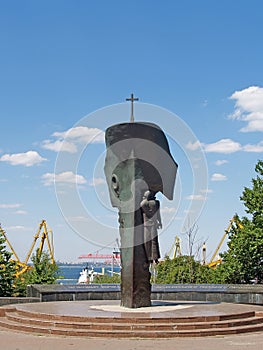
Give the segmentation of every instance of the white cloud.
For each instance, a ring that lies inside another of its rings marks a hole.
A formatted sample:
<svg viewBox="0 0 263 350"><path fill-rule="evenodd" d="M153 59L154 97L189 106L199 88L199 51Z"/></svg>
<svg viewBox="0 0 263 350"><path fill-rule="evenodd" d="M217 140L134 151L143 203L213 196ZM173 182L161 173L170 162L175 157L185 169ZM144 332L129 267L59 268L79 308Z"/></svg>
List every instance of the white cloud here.
<svg viewBox="0 0 263 350"><path fill-rule="evenodd" d="M96 178L92 179L90 182L89 180L89 185L92 186L98 186L106 183L105 179L101 178Z"/></svg>
<svg viewBox="0 0 263 350"><path fill-rule="evenodd" d="M24 215L28 214L27 211L23 210L18 210L14 213L20 215Z"/></svg>
<svg viewBox="0 0 263 350"><path fill-rule="evenodd" d="M208 103L208 101L209 100L205 99L202 104L203 107L207 107Z"/></svg>
<svg viewBox="0 0 263 350"><path fill-rule="evenodd" d="M263 141L262 141L257 144L248 144L243 146L238 142L234 141L230 139L222 139L214 143L208 144L201 143L198 141L194 143L189 143L185 146L189 149L193 151L198 149L199 147L203 147L204 151L207 153L216 153L229 154L234 153L239 151L250 152L255 152L259 153L263 152ZM226 160L217 160L214 165L220 166L227 163L229 162Z"/></svg>
<svg viewBox="0 0 263 350"><path fill-rule="evenodd" d="M207 193L205 194L212 193L213 193L213 190L209 189L203 189L205 190L200 190L201 193Z"/></svg>
<svg viewBox="0 0 263 350"><path fill-rule="evenodd" d="M22 153L10 154L6 154L2 156L1 155L0 161L9 163L12 165L22 165L28 167L42 163L42 162L47 160L39 155L38 152L34 151L27 151L29 152Z"/></svg>
<svg viewBox="0 0 263 350"><path fill-rule="evenodd" d="M24 226L17 225L15 226L11 226L7 227L7 231L19 231L17 230L22 231L27 231L30 229Z"/></svg>
<svg viewBox="0 0 263 350"><path fill-rule="evenodd" d="M228 118L239 120L246 122L246 126L240 129L240 131L245 132L251 132L258 131L263 132L263 88L256 86L252 86L245 89L235 92L231 95L230 99L235 100L235 109L233 113Z"/></svg>
<svg viewBox="0 0 263 350"><path fill-rule="evenodd" d="M189 142L186 144L186 148L192 151L198 150L198 149L202 148L203 144L198 141L194 142Z"/></svg>
<svg viewBox="0 0 263 350"><path fill-rule="evenodd" d="M228 154L236 152L242 150L242 148L241 144L230 139L222 139L214 143L204 145L205 152L210 153L221 153Z"/></svg>
<svg viewBox="0 0 263 350"><path fill-rule="evenodd" d="M188 215L190 214L194 214L196 212L193 210L184 210L183 212Z"/></svg>
<svg viewBox="0 0 263 350"><path fill-rule="evenodd" d="M174 213L178 210L174 207L166 207L168 206L164 207L160 209L161 213L166 214Z"/></svg>
<svg viewBox="0 0 263 350"><path fill-rule="evenodd" d="M195 200L193 201L198 200L206 200L206 196L205 196L201 194L196 194L198 195L190 195L185 198L188 200Z"/></svg>
<svg viewBox="0 0 263 350"><path fill-rule="evenodd" d="M254 145L250 144L245 145L243 148L245 152L255 152L259 153L263 152L263 141L259 142L259 143Z"/></svg>
<svg viewBox="0 0 263 350"><path fill-rule="evenodd" d="M52 135L59 138L61 138L70 140L77 140L78 142L87 143L104 142L104 132L101 130L97 128L90 128L83 126L79 126L77 127L71 128L64 132L56 132Z"/></svg>
<svg viewBox="0 0 263 350"><path fill-rule="evenodd" d="M3 209L15 209L21 207L21 204L15 203L13 204L0 204L0 208Z"/></svg>
<svg viewBox="0 0 263 350"><path fill-rule="evenodd" d="M104 132L97 128L90 128L83 126L76 126L78 127L71 128L63 132L56 132L51 135L58 140L53 141L51 140L46 140L42 143L42 147L56 152L63 151L61 152L77 153L77 145L79 144L100 143L104 142Z"/></svg>
<svg viewBox="0 0 263 350"><path fill-rule="evenodd" d="M50 140L44 140L42 144L42 147L45 149L52 150L50 151L60 152L60 151L64 152L75 153L77 152L77 148L75 144L71 142L60 140L53 142Z"/></svg>
<svg viewBox="0 0 263 350"><path fill-rule="evenodd" d="M81 216L76 216L72 217L68 217L68 220L74 222L88 222L91 220L87 217Z"/></svg>
<svg viewBox="0 0 263 350"><path fill-rule="evenodd" d="M186 148L192 151L194 151L202 147L205 152L208 153L216 153L229 154L234 153L239 151L260 153L263 152L263 141L262 141L257 144L248 144L243 146L238 142L235 141L231 139L222 139L218 141L210 144L200 143L202 142L197 141L193 143L189 142L186 146ZM217 160L214 165L220 166L227 163L229 162L226 160Z"/></svg>
<svg viewBox="0 0 263 350"><path fill-rule="evenodd" d="M227 179L228 178L224 175L219 173L214 173L211 177L211 181L226 181Z"/></svg>
<svg viewBox="0 0 263 350"><path fill-rule="evenodd" d="M243 150L241 144L237 142L230 139L222 139L218 141L210 144L201 143L200 141L193 142L193 143L189 142L187 143L186 148L192 151L199 150L197 149L203 148L206 153L219 153L228 154ZM226 161L225 161L223 162L228 162Z"/></svg>
<svg viewBox="0 0 263 350"><path fill-rule="evenodd" d="M220 166L224 164L227 164L229 162L226 160L217 160L215 163L215 165Z"/></svg>
<svg viewBox="0 0 263 350"><path fill-rule="evenodd" d="M82 185L86 183L87 182L85 178L81 175L75 174L73 172L69 171L65 172L63 172L59 174L49 173L42 175L42 179L44 183L45 186L48 186L54 184L55 181L58 185L58 183L67 184L75 184Z"/></svg>

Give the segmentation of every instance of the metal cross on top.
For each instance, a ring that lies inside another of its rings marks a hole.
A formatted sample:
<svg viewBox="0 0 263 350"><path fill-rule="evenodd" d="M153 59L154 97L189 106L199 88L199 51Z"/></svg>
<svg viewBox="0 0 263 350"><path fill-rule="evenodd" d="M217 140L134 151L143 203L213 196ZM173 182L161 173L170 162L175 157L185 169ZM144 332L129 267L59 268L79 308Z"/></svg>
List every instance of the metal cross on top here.
<svg viewBox="0 0 263 350"><path fill-rule="evenodd" d="M133 93L131 93L131 97L130 98L126 98L126 101L131 101L131 111L130 122L133 123L134 121L134 101L138 101L139 99L140 98L135 98Z"/></svg>

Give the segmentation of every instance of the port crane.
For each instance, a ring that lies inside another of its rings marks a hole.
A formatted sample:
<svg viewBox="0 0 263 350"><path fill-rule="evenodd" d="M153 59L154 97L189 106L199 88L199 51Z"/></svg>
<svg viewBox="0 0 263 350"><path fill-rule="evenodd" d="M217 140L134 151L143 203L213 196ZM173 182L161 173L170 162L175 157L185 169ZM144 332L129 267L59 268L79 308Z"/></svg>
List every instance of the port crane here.
<svg viewBox="0 0 263 350"><path fill-rule="evenodd" d="M211 258L209 263L206 265L211 268L216 268L216 266L222 263L222 259L220 257L216 259L216 258L218 255L220 249L224 241L229 234L229 231L230 233L232 227L235 225L242 230L243 226L239 220L237 215L236 215L234 216L233 216L219 243L216 249Z"/></svg>
<svg viewBox="0 0 263 350"><path fill-rule="evenodd" d="M116 241L117 248L115 247L112 253L113 254L99 254L98 251L95 253L93 253L83 254L78 257L78 259L95 260L103 260L108 261L113 259L117 261L118 262L120 261L120 257L121 257L119 241L117 238Z"/></svg>
<svg viewBox="0 0 263 350"><path fill-rule="evenodd" d="M169 252L168 253L169 258L172 255L171 259L175 259L177 256L181 256L182 254L181 245L181 241L179 237L177 236L176 236L173 244Z"/></svg>
<svg viewBox="0 0 263 350"><path fill-rule="evenodd" d="M42 254L45 242L46 240L47 244L49 253L52 265L53 264L55 263L54 252L53 238L53 234L52 230L47 228L46 220L42 220L39 226L37 233L33 236L33 241L24 261L22 262L19 258L14 249L12 245L8 239L6 233L0 224L0 230L2 234L14 257L13 261L17 262L18 269L16 274L16 278L17 277L29 270L31 267L28 263L37 241L40 237L41 236L40 244L38 249L36 250L39 258Z"/></svg>
<svg viewBox="0 0 263 350"><path fill-rule="evenodd" d="M115 251L111 254L102 254L94 253L96 254L91 253L87 254L83 254L78 257L78 259L83 259L96 261L97 260L111 261L113 259L119 261L120 259L120 252L115 252Z"/></svg>
<svg viewBox="0 0 263 350"><path fill-rule="evenodd" d="M9 247L15 259L11 259L11 260L16 262L18 269L16 275L17 276L19 275L22 270L26 269L27 265L20 261L20 260L13 247L11 243L8 239L5 231L0 224L0 231L5 240L5 241Z"/></svg>
<svg viewBox="0 0 263 350"><path fill-rule="evenodd" d="M54 253L53 234L52 230L47 228L46 220L42 220L40 224L37 232L34 236L34 238L29 251L26 257L25 262L27 264L29 260L34 248L36 243L40 236L41 234L41 238L39 248L37 249L37 253L39 257L42 255L44 245L45 241L47 242L48 250L50 256L51 262L53 265L55 262Z"/></svg>

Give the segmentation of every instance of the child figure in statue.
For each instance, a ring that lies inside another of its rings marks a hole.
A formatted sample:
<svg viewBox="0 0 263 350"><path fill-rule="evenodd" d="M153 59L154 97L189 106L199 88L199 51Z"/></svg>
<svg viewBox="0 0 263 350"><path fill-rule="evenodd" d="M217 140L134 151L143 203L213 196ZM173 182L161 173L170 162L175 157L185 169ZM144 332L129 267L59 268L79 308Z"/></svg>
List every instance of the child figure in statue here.
<svg viewBox="0 0 263 350"><path fill-rule="evenodd" d="M157 264L160 257L160 253L158 239L158 234L157 230L162 228L160 213L160 203L155 197L155 193L149 190L144 193L143 199L140 205L143 214L144 236L144 245L148 261L151 263L155 262Z"/></svg>

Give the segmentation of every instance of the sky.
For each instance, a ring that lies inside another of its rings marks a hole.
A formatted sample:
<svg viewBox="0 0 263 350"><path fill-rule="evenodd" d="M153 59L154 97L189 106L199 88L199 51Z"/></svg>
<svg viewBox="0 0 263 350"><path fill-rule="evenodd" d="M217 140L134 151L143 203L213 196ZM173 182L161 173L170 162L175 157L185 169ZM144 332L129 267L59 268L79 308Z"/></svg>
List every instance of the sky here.
<svg viewBox="0 0 263 350"><path fill-rule="evenodd" d="M122 1L46 0L0 1L0 106L1 128L0 159L0 222L20 259L24 260L42 219L46 220L48 227L53 231L56 259L65 262L76 262L81 254L112 252L118 237L117 209L111 207L103 170L105 155L104 133L109 126L130 120L130 104L125 100L132 92L140 99L134 105L135 121L150 121L159 125L166 133L172 154L178 165L174 199L170 201L158 194L164 226L159 235L162 256L169 252L177 235L181 238L184 254L188 253L187 232L192 229L196 233L195 250L206 240L208 261L234 214L246 215L244 205L239 199L245 186L250 187L257 161L262 158L263 146L263 49L262 45L263 23L263 4L261 0L220 1L208 0L164 1L146 0ZM221 250L227 249L225 241Z"/></svg>

